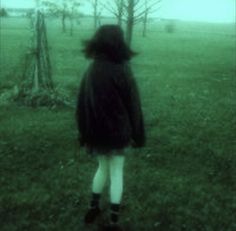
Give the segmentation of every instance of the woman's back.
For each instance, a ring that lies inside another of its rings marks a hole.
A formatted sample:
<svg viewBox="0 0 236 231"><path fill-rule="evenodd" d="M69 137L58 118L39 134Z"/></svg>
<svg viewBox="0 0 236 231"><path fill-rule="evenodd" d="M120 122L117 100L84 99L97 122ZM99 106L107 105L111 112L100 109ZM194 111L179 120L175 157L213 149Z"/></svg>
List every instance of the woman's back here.
<svg viewBox="0 0 236 231"><path fill-rule="evenodd" d="M81 87L83 90L80 95L80 104L79 106L80 110L79 115L81 127L83 126L84 136L89 144L98 148L107 149L122 148L130 143L132 130L126 103L129 100L128 95L129 88L128 83L128 79L132 77L127 75L128 64L117 64L106 60L98 59L91 64L83 79Z"/></svg>

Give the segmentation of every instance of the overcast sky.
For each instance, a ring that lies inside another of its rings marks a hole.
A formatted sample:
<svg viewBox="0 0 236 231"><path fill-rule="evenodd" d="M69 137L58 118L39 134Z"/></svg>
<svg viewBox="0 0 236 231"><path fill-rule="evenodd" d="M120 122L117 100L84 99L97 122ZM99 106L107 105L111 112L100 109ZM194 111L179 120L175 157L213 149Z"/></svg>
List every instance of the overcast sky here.
<svg viewBox="0 0 236 231"><path fill-rule="evenodd" d="M235 22L235 8L236 0L163 0L162 6L160 10L156 14L157 17L172 18L186 20L200 21L221 22ZM0 0L1 4L1 7L12 8L10 7L19 8L26 8L35 6L34 0ZM85 2L81 8L81 11L88 13L93 12L88 4L88 1L82 0L80 2ZM104 9L103 14L107 14ZM54 1L60 1L56 0Z"/></svg>

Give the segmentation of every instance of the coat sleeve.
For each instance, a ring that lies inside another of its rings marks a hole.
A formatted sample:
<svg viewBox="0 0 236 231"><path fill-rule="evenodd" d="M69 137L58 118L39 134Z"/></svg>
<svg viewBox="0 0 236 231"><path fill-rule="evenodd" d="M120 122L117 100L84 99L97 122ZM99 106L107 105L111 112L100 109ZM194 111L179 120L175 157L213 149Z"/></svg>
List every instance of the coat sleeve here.
<svg viewBox="0 0 236 231"><path fill-rule="evenodd" d="M85 78L83 78L80 84L78 96L77 100L76 111L76 118L78 133L78 140L81 146L84 146L85 144L85 140L86 124L85 107Z"/></svg>
<svg viewBox="0 0 236 231"><path fill-rule="evenodd" d="M145 145L145 133L143 115L141 107L141 102L138 87L134 77L131 69L129 65L125 66L125 70L123 82L123 98L124 104L126 107L129 116L132 129L132 137L134 144L132 144L136 147L141 147Z"/></svg>

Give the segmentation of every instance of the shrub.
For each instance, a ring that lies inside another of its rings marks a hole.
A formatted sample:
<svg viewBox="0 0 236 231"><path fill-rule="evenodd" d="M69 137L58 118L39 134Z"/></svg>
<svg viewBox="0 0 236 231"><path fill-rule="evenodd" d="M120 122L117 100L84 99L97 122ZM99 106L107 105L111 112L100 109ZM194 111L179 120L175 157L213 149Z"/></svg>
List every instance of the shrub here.
<svg viewBox="0 0 236 231"><path fill-rule="evenodd" d="M8 14L5 8L0 8L0 17L7 17L8 15Z"/></svg>
<svg viewBox="0 0 236 231"><path fill-rule="evenodd" d="M175 22L171 20L172 21L168 21L168 22L165 26L165 31L168 33L174 33L176 29L176 27Z"/></svg>

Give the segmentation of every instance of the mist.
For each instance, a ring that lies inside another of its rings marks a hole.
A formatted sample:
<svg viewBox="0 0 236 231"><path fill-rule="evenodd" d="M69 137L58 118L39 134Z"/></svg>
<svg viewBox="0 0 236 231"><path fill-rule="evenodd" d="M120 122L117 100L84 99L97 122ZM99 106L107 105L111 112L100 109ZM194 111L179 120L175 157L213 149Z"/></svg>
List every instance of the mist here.
<svg viewBox="0 0 236 231"><path fill-rule="evenodd" d="M67 5L60 1L45 1L36 10L34 1L1 0L0 19L0 148L0 230L59 230L68 231L101 230L148 231L231 231L235 230L236 120L236 56L235 1L153 0L131 0L89 1L67 0Z"/></svg>

